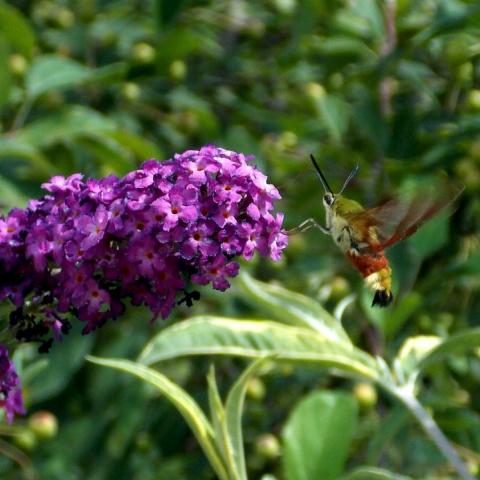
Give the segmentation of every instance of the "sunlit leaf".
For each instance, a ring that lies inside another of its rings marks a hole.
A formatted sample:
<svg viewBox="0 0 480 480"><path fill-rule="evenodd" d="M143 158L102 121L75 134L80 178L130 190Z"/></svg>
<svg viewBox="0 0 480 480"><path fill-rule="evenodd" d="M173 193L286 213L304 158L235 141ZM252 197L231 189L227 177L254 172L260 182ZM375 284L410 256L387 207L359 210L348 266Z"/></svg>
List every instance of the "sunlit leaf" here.
<svg viewBox="0 0 480 480"><path fill-rule="evenodd" d="M212 366L207 377L208 383L208 395L211 421L213 426L215 443L223 459L229 474L232 478L236 478L237 474L236 464L234 460L233 447L228 433L226 419L225 410L221 400L216 381L214 368Z"/></svg>
<svg viewBox="0 0 480 480"><path fill-rule="evenodd" d="M329 313L316 301L306 296L291 291L277 285L264 283L257 280L247 274L242 272L237 283L241 288L244 297L248 302L261 307L264 311L285 323L298 326L308 327L319 332L328 339L351 343L349 338L339 321Z"/></svg>
<svg viewBox="0 0 480 480"><path fill-rule="evenodd" d="M397 358L401 365L404 374L408 376L416 371L420 362L434 349L441 343L441 338L437 336L421 336L409 337L402 345L398 353Z"/></svg>
<svg viewBox="0 0 480 480"><path fill-rule="evenodd" d="M243 437L242 428L242 416L243 408L248 381L256 374L265 362L266 358L262 358L252 363L242 374L232 387L228 394L225 408L226 422L230 440L232 445L235 464L242 480L247 480L247 471L245 462Z"/></svg>
<svg viewBox="0 0 480 480"><path fill-rule="evenodd" d="M335 342L310 329L290 326L268 321L234 320L227 318L203 316L184 321L165 329L148 343L138 359L141 363L149 365L165 360L190 355L216 355L237 356L249 358L259 358L273 354L280 360L315 364L326 367L332 367L346 374L352 374L372 379L377 378L378 374L375 360L367 354L345 342Z"/></svg>
<svg viewBox="0 0 480 480"><path fill-rule="evenodd" d="M155 387L176 407L190 427L215 471L222 478L227 478L225 468L213 443L213 431L211 426L203 412L191 396L180 387L172 382L165 376L159 372L140 364L125 360L117 359L104 359L91 356L86 358L93 363L123 371L137 377L146 382L151 384Z"/></svg>

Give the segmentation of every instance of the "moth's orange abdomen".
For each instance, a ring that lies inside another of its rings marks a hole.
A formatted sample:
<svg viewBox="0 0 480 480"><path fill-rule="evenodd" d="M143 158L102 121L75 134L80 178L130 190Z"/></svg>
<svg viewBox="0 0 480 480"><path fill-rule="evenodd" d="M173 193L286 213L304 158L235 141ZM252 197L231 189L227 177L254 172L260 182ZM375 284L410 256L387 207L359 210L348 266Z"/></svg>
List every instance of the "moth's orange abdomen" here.
<svg viewBox="0 0 480 480"><path fill-rule="evenodd" d="M382 307L387 306L393 301L393 295L391 291L391 286L392 282L391 275L391 269L388 260L382 251L375 254L362 254L348 253L347 257L351 263L359 272L365 280L366 284L376 293L371 306L378 305Z"/></svg>

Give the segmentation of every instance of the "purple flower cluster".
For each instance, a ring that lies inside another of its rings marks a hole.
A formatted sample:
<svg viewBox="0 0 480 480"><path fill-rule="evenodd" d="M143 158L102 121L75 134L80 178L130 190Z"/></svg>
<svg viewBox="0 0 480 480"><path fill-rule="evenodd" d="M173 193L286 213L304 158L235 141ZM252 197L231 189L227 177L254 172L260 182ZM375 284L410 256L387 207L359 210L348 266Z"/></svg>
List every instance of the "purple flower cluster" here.
<svg viewBox="0 0 480 480"><path fill-rule="evenodd" d="M5 410L6 417L9 424L13 421L15 414L25 414L21 390L20 381L9 355L8 351L5 346L0 345L0 407Z"/></svg>
<svg viewBox="0 0 480 480"><path fill-rule="evenodd" d="M31 201L26 209L12 209L5 218L0 217L0 267L3 273L0 283L0 300L9 298L16 308L10 317L10 326L18 340L42 340L41 349L48 350L53 338L58 338L70 328L66 317L72 315L84 322L84 333L90 332L109 319L117 318L124 310L126 299L134 305L146 305L157 316L167 317L176 303L191 304L200 294L188 291L192 284L207 285L222 291L229 287L228 278L237 275L239 265L232 260L239 255L249 260L256 251L277 261L288 241L281 228L283 215L273 213L274 203L280 196L278 191L256 167L248 164L245 155L212 146L206 146L198 150L186 151L165 162L150 160L121 179L115 176L84 180L79 173L66 177L57 176L41 186L48 192L42 199Z"/></svg>

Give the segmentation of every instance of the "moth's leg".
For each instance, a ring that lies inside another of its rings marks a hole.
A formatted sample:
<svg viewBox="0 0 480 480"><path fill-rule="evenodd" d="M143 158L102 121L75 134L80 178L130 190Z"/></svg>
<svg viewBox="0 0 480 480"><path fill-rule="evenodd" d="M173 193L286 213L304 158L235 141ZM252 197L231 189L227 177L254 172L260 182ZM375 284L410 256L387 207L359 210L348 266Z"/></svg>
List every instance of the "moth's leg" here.
<svg viewBox="0 0 480 480"><path fill-rule="evenodd" d="M348 232L350 243L350 248L353 253L359 255L371 255L376 258L379 256L378 252L372 245L365 241L359 239L355 237L351 229L349 227Z"/></svg>
<svg viewBox="0 0 480 480"><path fill-rule="evenodd" d="M290 235L303 232L308 230L313 227L318 228L322 233L326 234L330 234L330 229L319 224L315 219L311 218L309 218L300 224L299 226L292 229L287 232Z"/></svg>
<svg viewBox="0 0 480 480"><path fill-rule="evenodd" d="M349 248L350 253L356 256L360 254L360 249L359 242L356 240L354 235L351 229L347 226L344 226L342 230L342 235L344 234L348 236Z"/></svg>

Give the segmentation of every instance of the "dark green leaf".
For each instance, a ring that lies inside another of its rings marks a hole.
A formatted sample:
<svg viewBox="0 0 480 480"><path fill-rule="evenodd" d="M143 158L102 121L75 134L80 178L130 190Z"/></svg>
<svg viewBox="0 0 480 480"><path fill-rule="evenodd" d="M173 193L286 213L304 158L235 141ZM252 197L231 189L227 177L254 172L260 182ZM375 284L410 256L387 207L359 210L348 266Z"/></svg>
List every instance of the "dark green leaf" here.
<svg viewBox="0 0 480 480"><path fill-rule="evenodd" d="M0 93L0 109L7 103L9 99L10 91L12 80L8 61L10 52L6 43L3 36L0 30ZM1 10L1 3L0 8Z"/></svg>
<svg viewBox="0 0 480 480"><path fill-rule="evenodd" d="M35 43L35 37L33 31L25 17L16 9L5 2L1 0L0 5L0 31L7 42L11 45L13 50L28 58L32 56L33 50Z"/></svg>

